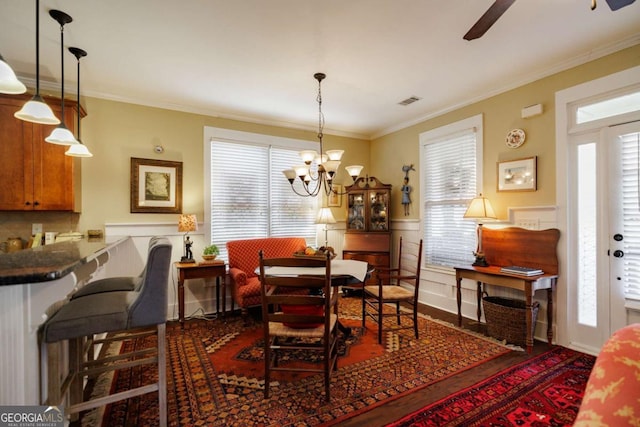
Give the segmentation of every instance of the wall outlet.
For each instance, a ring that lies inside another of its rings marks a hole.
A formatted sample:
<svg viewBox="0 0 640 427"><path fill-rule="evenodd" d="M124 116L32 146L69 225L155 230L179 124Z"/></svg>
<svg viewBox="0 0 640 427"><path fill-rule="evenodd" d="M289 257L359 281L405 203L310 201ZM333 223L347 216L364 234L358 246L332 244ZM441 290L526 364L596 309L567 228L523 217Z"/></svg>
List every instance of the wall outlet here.
<svg viewBox="0 0 640 427"><path fill-rule="evenodd" d="M43 224L39 223L33 223L32 226L32 230L31 234L34 235L38 233L42 233L43 231Z"/></svg>

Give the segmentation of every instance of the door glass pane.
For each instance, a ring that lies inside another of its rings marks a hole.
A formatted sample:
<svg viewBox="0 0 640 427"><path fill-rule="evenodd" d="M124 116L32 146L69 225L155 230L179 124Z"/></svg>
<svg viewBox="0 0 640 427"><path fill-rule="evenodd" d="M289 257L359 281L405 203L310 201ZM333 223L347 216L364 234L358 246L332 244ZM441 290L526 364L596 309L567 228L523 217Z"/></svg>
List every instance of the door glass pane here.
<svg viewBox="0 0 640 427"><path fill-rule="evenodd" d="M596 210L596 144L592 143L578 146L578 198L577 202L578 232L578 323L589 326L597 327L597 287L596 230L597 221Z"/></svg>
<svg viewBox="0 0 640 427"><path fill-rule="evenodd" d="M622 181L619 183L622 195L622 228L623 232L622 249L625 255L620 259L623 263L623 270L621 274L626 299L640 301L640 200L639 196L640 152L640 133L633 133L620 136L621 147L621 175Z"/></svg>

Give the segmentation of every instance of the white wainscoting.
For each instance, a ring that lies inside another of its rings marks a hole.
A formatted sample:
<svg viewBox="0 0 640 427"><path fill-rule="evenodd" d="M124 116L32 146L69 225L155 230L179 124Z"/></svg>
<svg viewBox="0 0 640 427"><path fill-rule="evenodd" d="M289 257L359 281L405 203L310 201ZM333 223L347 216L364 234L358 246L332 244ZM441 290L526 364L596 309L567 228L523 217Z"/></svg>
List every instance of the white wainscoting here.
<svg viewBox="0 0 640 427"><path fill-rule="evenodd" d="M107 239L130 235L138 252L127 257L129 264L120 266L123 275L137 275L143 267L149 238L155 235L167 236L173 244L173 259L179 261L183 248L182 242L183 234L178 232L175 223L131 223L127 224L105 224L105 232ZM451 313L457 313L455 274L452 268L430 268L422 270L419 300L423 303ZM486 227L496 228L514 226L531 229L557 228L557 206L552 206L508 208L508 220L485 224ZM216 305L215 284L198 279L185 282L185 316L201 313L214 313ZM418 242L421 237L421 220L391 220L392 242L392 266L397 258L397 245L400 237L407 241ZM464 279L462 286L462 315L475 320L477 311L476 294L476 283ZM328 224L326 237L329 246L333 247L338 258L342 257L343 242L346 225L343 220L333 224ZM546 340L547 319L546 310L546 292L540 292L533 297L540 305L535 334L536 338ZM170 319L177 319L177 270L172 266L168 307L168 315ZM523 299L522 292L489 285L484 286L489 295ZM205 246L203 231L190 232L195 254L199 253L199 249ZM317 225L316 246L325 246L325 225ZM230 292L227 292L226 307L230 307L231 299ZM555 294L553 307L557 307ZM198 230L204 230L201 223Z"/></svg>
<svg viewBox="0 0 640 427"><path fill-rule="evenodd" d="M178 262L183 254L183 243L184 233L177 232L177 222L171 223L111 223L105 224L105 236L108 241L123 236L131 237L135 251L124 258L128 261L116 267L120 269L119 274L109 274L109 276L134 276L139 274L145 266L149 239L154 236L166 236L172 244L172 259ZM216 307L216 301L215 282L201 279L193 279L185 282L185 317L206 313L215 313ZM178 280L176 267L172 263L168 294L168 319L178 319L178 303L177 288ZM196 259L206 245L204 239L203 223L198 223L198 231L188 233L193 243L192 250ZM230 292L227 292L227 307L230 307Z"/></svg>

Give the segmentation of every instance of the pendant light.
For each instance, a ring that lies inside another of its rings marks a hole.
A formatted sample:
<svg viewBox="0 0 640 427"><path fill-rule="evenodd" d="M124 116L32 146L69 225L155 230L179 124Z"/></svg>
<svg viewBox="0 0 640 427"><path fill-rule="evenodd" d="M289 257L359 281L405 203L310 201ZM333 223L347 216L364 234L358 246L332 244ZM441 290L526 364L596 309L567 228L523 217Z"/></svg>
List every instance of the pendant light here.
<svg viewBox="0 0 640 427"><path fill-rule="evenodd" d="M64 113L65 106L64 99L64 25L73 21L73 19L67 14L58 10L50 10L49 12L50 16L60 24L61 77L61 111L62 121L51 133L45 140L47 142L60 145L73 145L78 143L73 134L64 123L65 114Z"/></svg>
<svg viewBox="0 0 640 427"><path fill-rule="evenodd" d="M93 157L93 155L82 142L80 136L80 120L81 116L80 111L81 111L80 100L80 59L88 54L82 49L75 47L69 47L69 51L76 57L77 61L77 132L77 139L78 143L70 146L65 155L76 157Z"/></svg>
<svg viewBox="0 0 640 427"><path fill-rule="evenodd" d="M21 94L27 91L26 87L23 83L18 80L13 70L0 54L0 93L9 94Z"/></svg>
<svg viewBox="0 0 640 427"><path fill-rule="evenodd" d="M22 108L22 109L13 115L17 118L26 121L43 124L56 125L60 123L60 120L56 117L51 109L44 101L40 95L39 90L39 0L36 0L36 92L32 98Z"/></svg>

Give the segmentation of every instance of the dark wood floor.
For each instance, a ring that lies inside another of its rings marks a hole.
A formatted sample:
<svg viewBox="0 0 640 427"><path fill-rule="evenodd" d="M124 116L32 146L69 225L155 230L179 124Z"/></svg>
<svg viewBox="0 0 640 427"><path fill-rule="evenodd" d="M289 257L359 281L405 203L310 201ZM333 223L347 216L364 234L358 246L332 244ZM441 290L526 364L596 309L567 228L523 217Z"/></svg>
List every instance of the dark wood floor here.
<svg viewBox="0 0 640 427"><path fill-rule="evenodd" d="M398 399L343 422L337 425L345 427L356 427L365 426L370 427L383 426L438 400L476 383L500 371L547 351L549 347L546 342L536 341L532 353L514 351L489 361L481 365L444 380L438 382L420 391ZM457 324L457 316L428 306L421 306L420 311L434 318ZM481 325L468 319L463 319L463 327L474 331L485 333L485 325Z"/></svg>

